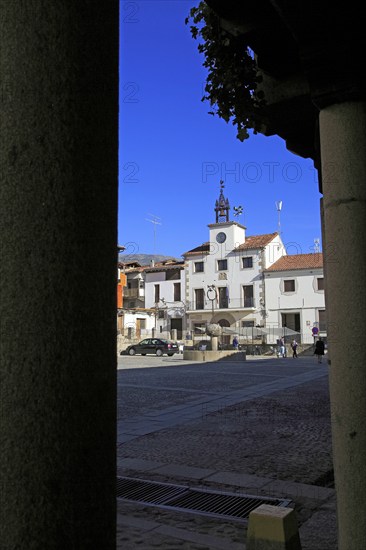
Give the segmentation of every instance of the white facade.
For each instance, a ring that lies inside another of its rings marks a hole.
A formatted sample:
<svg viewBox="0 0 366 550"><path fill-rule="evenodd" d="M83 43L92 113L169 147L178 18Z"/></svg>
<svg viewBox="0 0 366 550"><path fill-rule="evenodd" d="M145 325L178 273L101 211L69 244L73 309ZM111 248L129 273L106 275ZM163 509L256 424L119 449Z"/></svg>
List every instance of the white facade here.
<svg viewBox="0 0 366 550"><path fill-rule="evenodd" d="M156 308L155 335L167 338L181 339L185 330L185 311L186 309L184 301L185 289L185 272L183 262L170 262L163 265L160 264L155 267L145 269L145 308Z"/></svg>
<svg viewBox="0 0 366 550"><path fill-rule="evenodd" d="M309 269L304 268L268 271L264 273L267 317L266 322L266 327L287 327L298 332L302 343L309 344L314 342L313 328L318 329L318 336L326 337L325 310L324 283L323 267ZM303 264L314 255L297 255L293 257L294 261L301 259ZM275 342L275 335L269 331L269 343Z"/></svg>
<svg viewBox="0 0 366 550"><path fill-rule="evenodd" d="M187 252L184 256L186 263L186 283L187 327L190 332L198 336L200 328L209 323L217 323L235 333L242 339L246 339L249 327L264 326L263 307L265 300L265 291L263 279L263 270L271 265L285 253L285 249L278 233L249 237L245 237L245 228L236 222L221 222L209 225L209 241L200 247ZM226 336L226 341L230 341L230 336Z"/></svg>
<svg viewBox="0 0 366 550"><path fill-rule="evenodd" d="M150 336L152 330L155 326L155 316L154 312L128 310L126 309L120 312L121 323L121 327L118 332L118 343L119 345L125 342L135 339L139 340L147 336Z"/></svg>

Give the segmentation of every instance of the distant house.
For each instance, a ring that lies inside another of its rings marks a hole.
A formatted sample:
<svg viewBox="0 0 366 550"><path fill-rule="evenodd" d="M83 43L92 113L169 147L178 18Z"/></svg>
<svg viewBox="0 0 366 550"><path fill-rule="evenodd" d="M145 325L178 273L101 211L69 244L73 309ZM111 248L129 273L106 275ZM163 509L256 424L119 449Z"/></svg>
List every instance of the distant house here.
<svg viewBox="0 0 366 550"><path fill-rule="evenodd" d="M187 325L192 334L199 338L208 324L219 324L223 330L222 342L228 344L235 334L242 340L252 339L261 332L256 329L265 325L264 309L265 299L265 290L262 272L286 253L282 240L277 232L247 237L245 227L237 222L229 220L229 201L223 196L223 184L215 208L216 222L208 225L209 231L209 241L184 253L183 256L187 265L186 270L186 282Z"/></svg>
<svg viewBox="0 0 366 550"><path fill-rule="evenodd" d="M139 339L150 334L155 325L155 312L146 310L145 305L145 289L143 272L143 268L138 262L133 261L125 263L118 262L118 275L119 277L117 289L117 332L119 343L118 348L124 340ZM122 300L118 297L121 292Z"/></svg>
<svg viewBox="0 0 366 550"><path fill-rule="evenodd" d="M185 280L185 261L166 260L168 261L158 262L144 269L145 279L145 307L156 308L156 336L160 336L168 338L173 337L178 340L182 339L183 333L185 329L185 309L184 297L186 281Z"/></svg>
<svg viewBox="0 0 366 550"><path fill-rule="evenodd" d="M298 333L298 337L304 343L312 343L314 339L313 332L317 332L321 337L327 337L326 326L323 263L323 256L321 252L310 254L287 255L282 257L264 271L264 278L266 301L266 327L286 327ZM274 333L269 330L268 339L275 341Z"/></svg>
<svg viewBox="0 0 366 550"><path fill-rule="evenodd" d="M145 307L145 302L144 279L143 273L144 269L138 262L131 261L126 263L119 262L119 272L123 274L125 278L124 280L125 284L123 291L123 307L127 309L141 308Z"/></svg>
<svg viewBox="0 0 366 550"><path fill-rule="evenodd" d="M185 328L185 307L182 297L185 287L185 279L184 262L170 259L157 262L151 261L149 265L142 266L137 262L120 263L119 265L126 278L125 287L123 293L123 308L118 312L120 333L129 339L152 333L165 338L171 338L172 334L177 339L181 339Z"/></svg>

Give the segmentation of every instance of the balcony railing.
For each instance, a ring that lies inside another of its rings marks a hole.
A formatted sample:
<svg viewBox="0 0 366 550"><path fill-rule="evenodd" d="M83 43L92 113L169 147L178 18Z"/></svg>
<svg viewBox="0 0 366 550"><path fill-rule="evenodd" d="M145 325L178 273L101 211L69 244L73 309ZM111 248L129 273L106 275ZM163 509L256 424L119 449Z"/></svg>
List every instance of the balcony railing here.
<svg viewBox="0 0 366 550"><path fill-rule="evenodd" d="M144 297L145 294L144 289L138 288L133 288L129 289L125 287L123 289L123 296L127 298L139 298Z"/></svg>
<svg viewBox="0 0 366 550"><path fill-rule="evenodd" d="M255 308L255 303L254 298L238 299L226 299L226 298L219 299L218 303L215 301L213 305L212 302L207 300L201 301L195 301L187 302L187 311L201 310L208 311L226 309L234 310L251 309Z"/></svg>

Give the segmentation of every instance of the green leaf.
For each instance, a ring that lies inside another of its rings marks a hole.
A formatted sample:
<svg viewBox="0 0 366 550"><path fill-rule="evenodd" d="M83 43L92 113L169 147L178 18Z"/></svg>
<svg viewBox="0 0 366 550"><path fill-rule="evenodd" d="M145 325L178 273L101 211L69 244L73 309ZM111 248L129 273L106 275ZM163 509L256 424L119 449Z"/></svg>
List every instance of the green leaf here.
<svg viewBox="0 0 366 550"><path fill-rule="evenodd" d="M262 90L257 91L257 84L262 78L258 70L255 57L242 36L236 37L228 34L221 26L219 17L204 1L200 1L198 6L191 8L189 17L185 19L186 25L190 19L196 24L190 27L191 34L194 39L201 38L197 46L198 52L204 56L202 64L207 70L205 89L206 94L200 101L208 101L213 109L208 112L211 116L216 115L227 122L231 121L237 129L237 139L243 141L249 137L248 129L254 129L258 122L254 122L253 112L258 113L265 103L265 98Z"/></svg>

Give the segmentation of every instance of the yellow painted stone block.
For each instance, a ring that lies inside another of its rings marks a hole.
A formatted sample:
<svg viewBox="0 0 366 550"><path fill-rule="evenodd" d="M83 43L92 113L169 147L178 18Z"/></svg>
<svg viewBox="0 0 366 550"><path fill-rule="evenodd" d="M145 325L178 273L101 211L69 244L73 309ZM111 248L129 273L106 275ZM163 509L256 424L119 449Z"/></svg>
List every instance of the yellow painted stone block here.
<svg viewBox="0 0 366 550"><path fill-rule="evenodd" d="M247 550L301 550L301 545L298 530L296 515L294 509L263 504L255 509L249 514L249 518L247 536Z"/></svg>

